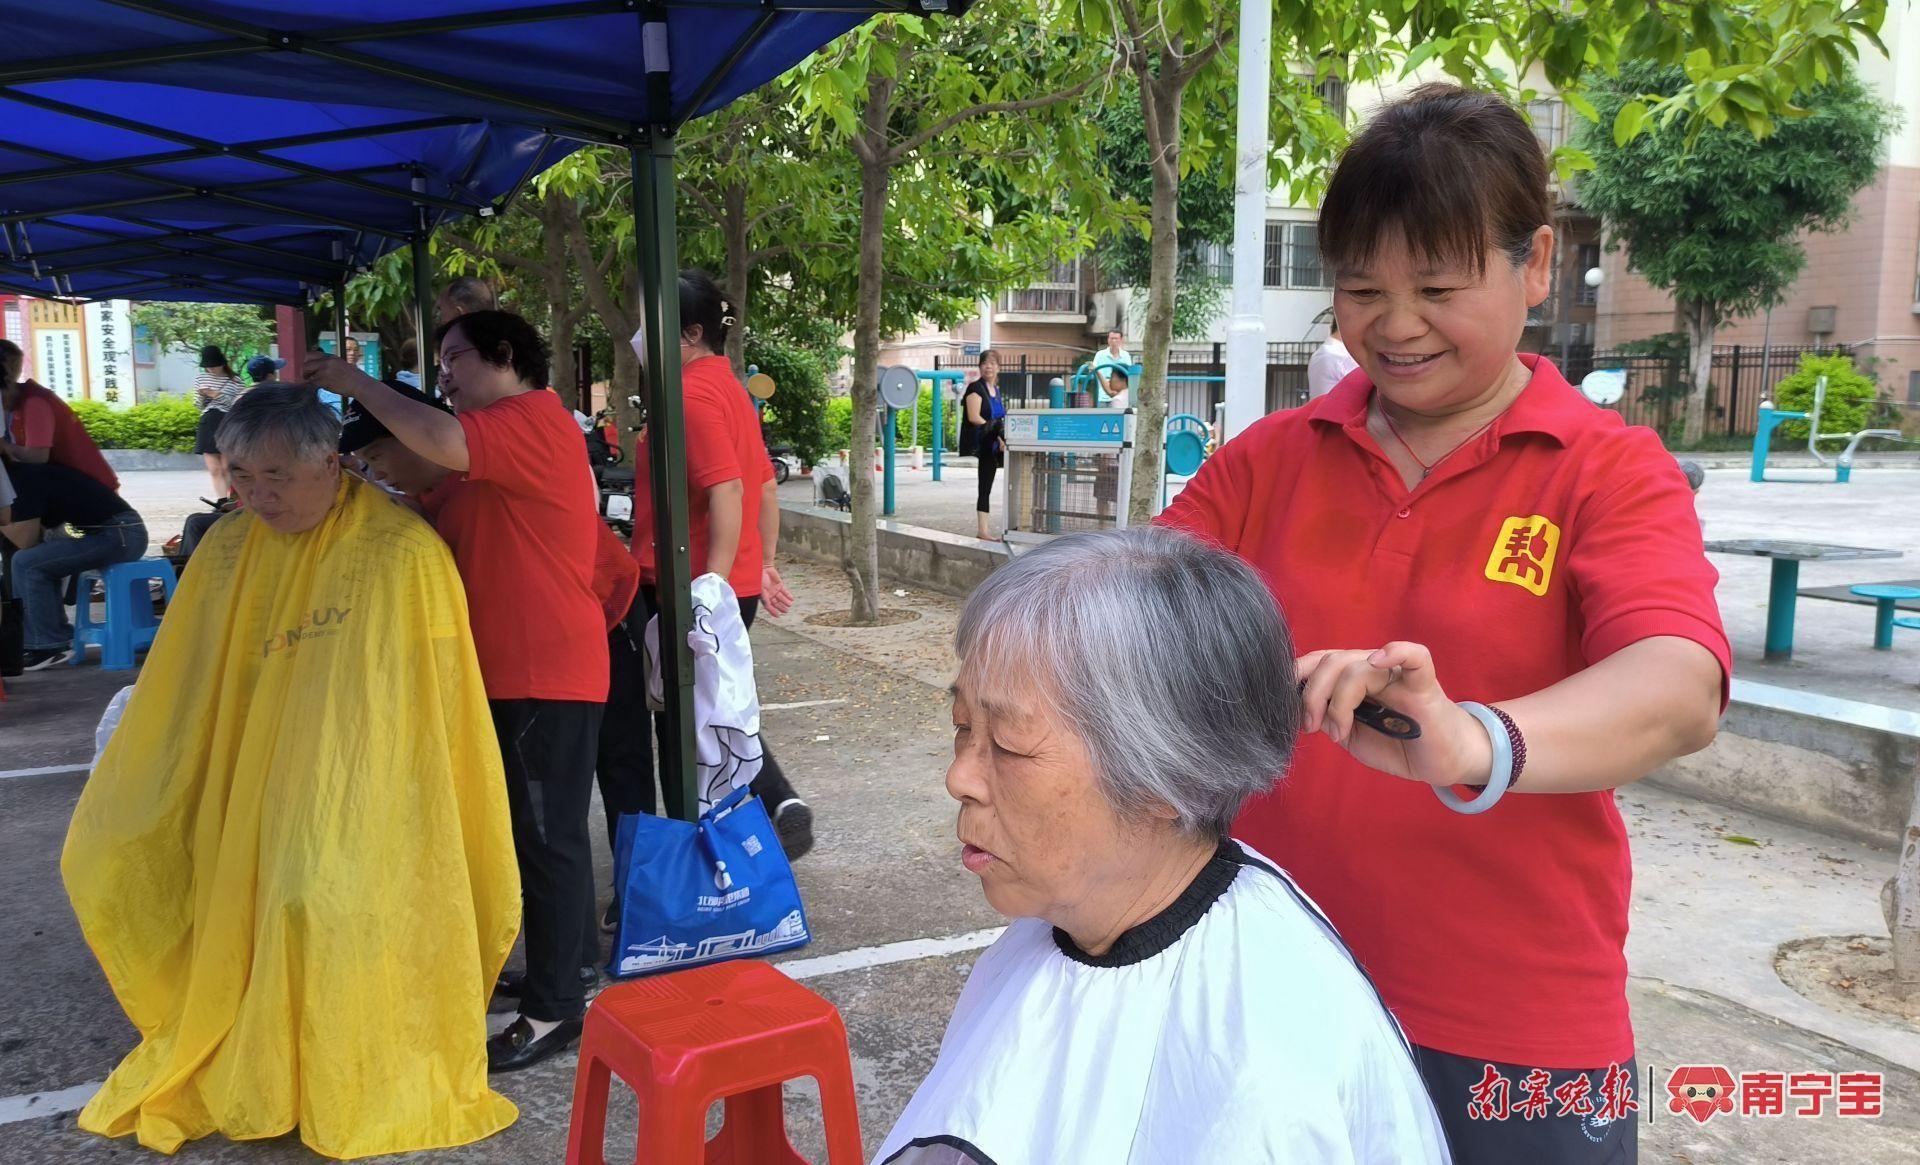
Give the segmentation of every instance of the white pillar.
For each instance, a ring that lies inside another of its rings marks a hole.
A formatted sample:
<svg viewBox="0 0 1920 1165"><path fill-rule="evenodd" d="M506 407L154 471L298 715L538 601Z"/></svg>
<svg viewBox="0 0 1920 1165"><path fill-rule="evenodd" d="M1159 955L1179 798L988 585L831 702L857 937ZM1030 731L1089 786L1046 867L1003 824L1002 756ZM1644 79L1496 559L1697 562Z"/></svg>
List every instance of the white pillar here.
<svg viewBox="0 0 1920 1165"><path fill-rule="evenodd" d="M1226 333L1225 408L1225 439L1231 439L1265 414L1267 340L1263 308L1264 286L1263 274L1268 194L1268 139L1271 68L1271 0L1242 0L1240 11L1232 298Z"/></svg>

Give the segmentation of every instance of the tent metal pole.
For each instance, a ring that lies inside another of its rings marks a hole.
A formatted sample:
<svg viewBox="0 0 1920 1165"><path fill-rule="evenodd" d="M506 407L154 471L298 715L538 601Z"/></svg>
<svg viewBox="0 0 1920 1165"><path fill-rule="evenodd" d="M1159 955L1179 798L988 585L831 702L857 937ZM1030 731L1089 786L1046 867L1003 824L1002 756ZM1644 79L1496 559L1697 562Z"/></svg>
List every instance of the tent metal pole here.
<svg viewBox="0 0 1920 1165"><path fill-rule="evenodd" d="M425 207L417 209L417 228L410 238L415 304L415 331L419 362L420 388L430 396L436 395L437 362L432 343L434 312L434 274L429 243L430 232Z"/></svg>
<svg viewBox="0 0 1920 1165"><path fill-rule="evenodd" d="M346 280L344 274L337 278L332 287L332 322L336 337L336 348L338 353L344 357L348 326L345 300L346 296Z"/></svg>
<svg viewBox="0 0 1920 1165"><path fill-rule="evenodd" d="M645 387L656 554L665 724L660 742L662 787L669 815L684 820L698 819L699 794L694 737L693 664L686 636L692 624L684 409L681 387L674 161L672 137L656 127L643 147L630 150L635 204L635 231L644 355L642 377Z"/></svg>

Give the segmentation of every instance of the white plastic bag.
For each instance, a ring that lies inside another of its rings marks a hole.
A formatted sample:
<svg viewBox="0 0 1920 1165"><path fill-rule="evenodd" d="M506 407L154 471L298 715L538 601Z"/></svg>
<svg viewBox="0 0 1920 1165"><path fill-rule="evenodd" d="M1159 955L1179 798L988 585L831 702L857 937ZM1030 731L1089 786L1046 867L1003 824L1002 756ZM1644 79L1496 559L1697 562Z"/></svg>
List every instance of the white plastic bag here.
<svg viewBox="0 0 1920 1165"><path fill-rule="evenodd" d="M109 702L96 728L96 748L91 766L97 766L107 747L113 733L120 722L126 705L135 688L130 684L118 690Z"/></svg>
<svg viewBox="0 0 1920 1165"><path fill-rule="evenodd" d="M694 661L694 717L700 813L704 813L734 789L749 785L763 764L757 692L750 644L736 595L723 577L710 573L693 580L691 590L693 619L686 638ZM648 671L648 706L655 712L665 707L657 616L649 620L644 637Z"/></svg>

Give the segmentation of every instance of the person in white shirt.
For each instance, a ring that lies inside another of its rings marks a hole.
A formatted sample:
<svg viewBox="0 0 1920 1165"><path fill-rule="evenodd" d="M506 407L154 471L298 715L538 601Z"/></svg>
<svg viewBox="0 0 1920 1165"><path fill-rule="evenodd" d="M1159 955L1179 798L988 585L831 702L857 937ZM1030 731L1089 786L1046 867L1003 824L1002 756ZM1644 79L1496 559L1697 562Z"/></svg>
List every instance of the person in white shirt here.
<svg viewBox="0 0 1920 1165"><path fill-rule="evenodd" d="M954 752L945 787L959 803L960 860L1011 925L973 967L932 1068L878 1152L883 1165L1157 1165L1179 1162L1288 1162L1357 1165L1442 1165L1449 1160L1443 1131L1402 1032L1327 920L1284 872L1227 833L1244 800L1270 789L1292 755L1302 713L1291 641L1273 598L1250 567L1222 551L1171 530L1149 527L1069 535L1022 554L974 590L955 635L961 667L953 690Z"/></svg>
<svg viewBox="0 0 1920 1165"><path fill-rule="evenodd" d="M1123 334L1118 328L1108 332L1106 347L1096 353L1091 363L1093 374L1100 388L1102 397L1113 395L1115 390L1110 382L1113 370L1118 369L1131 375L1134 363L1132 355L1124 348ZM1109 405L1103 407L1126 407ZM1120 388L1124 391L1124 380Z"/></svg>
<svg viewBox="0 0 1920 1165"><path fill-rule="evenodd" d="M1358 367L1358 362L1353 359L1343 341L1339 338L1337 321L1331 321L1327 338L1309 360L1307 375L1310 400L1326 395L1347 375Z"/></svg>

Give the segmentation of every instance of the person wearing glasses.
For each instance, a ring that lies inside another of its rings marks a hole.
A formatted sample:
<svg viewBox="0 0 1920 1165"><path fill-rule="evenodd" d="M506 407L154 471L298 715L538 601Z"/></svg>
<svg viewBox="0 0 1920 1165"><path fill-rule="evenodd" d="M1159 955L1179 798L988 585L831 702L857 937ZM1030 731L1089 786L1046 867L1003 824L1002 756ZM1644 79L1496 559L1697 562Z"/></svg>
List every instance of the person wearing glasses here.
<svg viewBox="0 0 1920 1165"><path fill-rule="evenodd" d="M601 524L583 436L557 395L546 390L550 351L538 331L516 314L485 310L464 314L438 327L439 386L452 414L403 394L334 356L310 353L313 381L353 400L405 447L452 473L423 500L427 516L452 549L467 593L473 636L505 765L523 892L527 957L525 975L501 977L498 994L519 998L520 1015L487 1046L494 1071L522 1069L562 1051L578 1039L597 946L589 812L599 729L609 684L606 619L593 581Z"/></svg>

